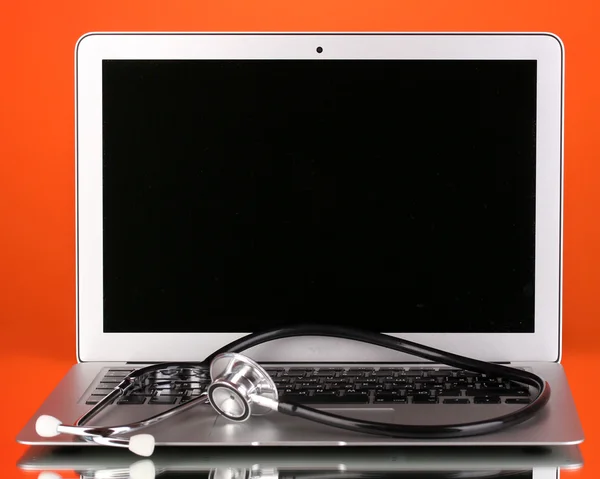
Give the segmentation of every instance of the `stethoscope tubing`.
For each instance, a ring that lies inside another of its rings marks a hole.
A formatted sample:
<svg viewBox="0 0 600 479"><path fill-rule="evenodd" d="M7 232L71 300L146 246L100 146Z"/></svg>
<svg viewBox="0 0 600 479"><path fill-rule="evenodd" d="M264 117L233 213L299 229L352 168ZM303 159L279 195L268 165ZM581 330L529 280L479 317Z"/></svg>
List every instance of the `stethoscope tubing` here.
<svg viewBox="0 0 600 479"><path fill-rule="evenodd" d="M359 341L410 354L433 362L526 384L537 388L538 394L527 406L495 418L466 423L442 425L425 425L391 424L355 419L312 408L304 405L286 402L276 402L272 408L284 414L343 429L364 433L386 436L423 439L440 439L471 436L491 433L523 422L539 412L549 401L551 389L548 383L535 374L522 370L469 358L387 335L333 326L310 325L272 330L253 334L237 340L212 354L204 362L160 363L144 367L132 372L112 391L76 421L75 427L85 427L89 438L100 437L112 437L129 433L155 424L194 407L208 402L205 394L149 418L125 425L106 427L86 427L88 422L116 399L137 386L141 386L146 378L154 372L188 368L205 374L211 361L220 354L227 352L238 353L262 343L282 338L314 335L335 337Z"/></svg>

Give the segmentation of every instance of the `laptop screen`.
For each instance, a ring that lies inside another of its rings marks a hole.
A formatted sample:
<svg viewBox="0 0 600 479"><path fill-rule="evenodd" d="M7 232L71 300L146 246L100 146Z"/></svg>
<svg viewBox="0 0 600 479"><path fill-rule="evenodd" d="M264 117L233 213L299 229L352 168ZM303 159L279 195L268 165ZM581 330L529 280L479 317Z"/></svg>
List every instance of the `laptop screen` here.
<svg viewBox="0 0 600 479"><path fill-rule="evenodd" d="M348 325L383 332L534 332L534 304L536 120L536 61L532 60L104 60L103 65L103 200L104 332L247 332L296 323L322 323Z"/></svg>

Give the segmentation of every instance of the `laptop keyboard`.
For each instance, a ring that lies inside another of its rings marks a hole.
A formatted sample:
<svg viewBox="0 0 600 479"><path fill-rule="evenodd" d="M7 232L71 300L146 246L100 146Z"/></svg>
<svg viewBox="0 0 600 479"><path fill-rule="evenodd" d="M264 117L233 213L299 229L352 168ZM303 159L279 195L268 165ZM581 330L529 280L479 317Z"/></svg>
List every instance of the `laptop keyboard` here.
<svg viewBox="0 0 600 479"><path fill-rule="evenodd" d="M278 388L280 400L308 404L463 404L526 404L530 402L530 390L528 386L498 377L450 368L376 368L364 367L356 368L328 367L324 368L276 367L266 367ZM210 381L208 374L203 378L194 377L187 381L180 377L164 384L151 385L144 389L130 393L116 400L116 404L131 405L154 404L174 405L194 399L204 392ZM95 404L113 389L132 369L109 369L85 403L90 405Z"/></svg>

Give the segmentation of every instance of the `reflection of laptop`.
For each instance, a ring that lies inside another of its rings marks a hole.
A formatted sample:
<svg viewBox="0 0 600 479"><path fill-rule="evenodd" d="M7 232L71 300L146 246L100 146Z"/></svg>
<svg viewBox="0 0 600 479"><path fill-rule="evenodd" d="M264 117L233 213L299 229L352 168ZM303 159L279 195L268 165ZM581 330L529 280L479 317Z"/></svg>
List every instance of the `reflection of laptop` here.
<svg viewBox="0 0 600 479"><path fill-rule="evenodd" d="M545 34L92 34L81 38L76 48L77 110L77 248L78 362L38 411L71 423L127 371L149 361L201 360L213 350L253 330L300 322L350 325L385 332L472 357L530 369L551 382L553 398L537 418L514 428L481 437L428 441L383 438L339 430L275 414L232 425L204 405L148 430L160 445L238 444L284 445L437 444L564 444L582 442L583 435L561 363L561 265L563 48L557 37ZM504 414L528 403L530 391L505 381L420 363L420 359L350 341L314 337L283 340L253 349L249 355L268 365L284 397L352 416L380 421L428 424L470 421ZM204 385L144 391L113 405L92 423L110 425L147 417L198 394ZM35 416L17 437L23 443L80 444L80 439L62 436L43 440L34 433Z"/></svg>
<svg viewBox="0 0 600 479"><path fill-rule="evenodd" d="M516 479L556 479L560 469L576 470L584 464L578 446L563 446L532 450L528 448L500 448L490 447L477 449L456 447L420 448L300 448L291 449L283 448L213 448L209 450L193 448L159 448L151 459L136 458L123 449L87 448L83 452L77 448L30 448L18 462L19 469L38 473L40 479L58 477L47 473L52 472L66 479L73 476L72 470L83 479L128 477L136 479L203 477L213 479L344 479L449 478L483 478L510 477Z"/></svg>

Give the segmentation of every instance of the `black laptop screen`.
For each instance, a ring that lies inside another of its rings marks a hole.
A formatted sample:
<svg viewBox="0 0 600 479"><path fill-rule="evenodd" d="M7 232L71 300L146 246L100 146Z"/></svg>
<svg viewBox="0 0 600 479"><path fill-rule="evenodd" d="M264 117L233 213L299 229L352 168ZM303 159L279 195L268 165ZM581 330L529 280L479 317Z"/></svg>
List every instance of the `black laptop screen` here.
<svg viewBox="0 0 600 479"><path fill-rule="evenodd" d="M108 60L103 62L103 196L104 332L249 332L272 326L314 322L357 326L383 332L534 332L536 61L377 61L307 60L187 61Z"/></svg>

